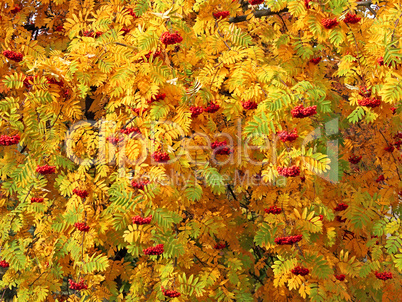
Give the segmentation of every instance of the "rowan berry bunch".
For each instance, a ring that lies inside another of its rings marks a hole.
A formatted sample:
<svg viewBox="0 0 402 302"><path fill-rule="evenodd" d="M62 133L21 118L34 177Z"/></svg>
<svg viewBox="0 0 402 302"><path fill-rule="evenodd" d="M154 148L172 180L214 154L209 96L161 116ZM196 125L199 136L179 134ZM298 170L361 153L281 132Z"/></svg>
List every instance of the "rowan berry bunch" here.
<svg viewBox="0 0 402 302"><path fill-rule="evenodd" d="M371 89L370 91L367 87L363 86L360 86L359 89L359 95L360 95L365 98L367 98L371 96Z"/></svg>
<svg viewBox="0 0 402 302"><path fill-rule="evenodd" d="M384 175L380 175L376 180L377 184L378 183L385 180L385 179Z"/></svg>
<svg viewBox="0 0 402 302"><path fill-rule="evenodd" d="M131 128L122 129L121 128L120 133L124 134L129 135L132 133L139 134L141 133L140 129L137 127L133 127Z"/></svg>
<svg viewBox="0 0 402 302"><path fill-rule="evenodd" d="M159 255L163 254L164 250L164 246L163 244L159 244L154 247L150 247L143 250L143 253L146 255Z"/></svg>
<svg viewBox="0 0 402 302"><path fill-rule="evenodd" d="M358 17L356 14L352 14L348 12L345 17L343 21L347 24L355 24L359 22L360 22L361 18L362 17Z"/></svg>
<svg viewBox="0 0 402 302"><path fill-rule="evenodd" d="M297 139L298 138L298 134L296 129L293 129L292 132L288 132L284 130L282 131L277 132L277 134L279 138L282 142L291 142Z"/></svg>
<svg viewBox="0 0 402 302"><path fill-rule="evenodd" d="M123 32L123 36L127 35L131 30L129 28L125 27L124 27L120 30Z"/></svg>
<svg viewBox="0 0 402 302"><path fill-rule="evenodd" d="M165 93L161 93L151 97L151 99L147 101L150 104L154 102L161 101L159 100L164 100L166 96L166 94Z"/></svg>
<svg viewBox="0 0 402 302"><path fill-rule="evenodd" d="M310 271L309 270L309 269L299 266L297 266L291 270L292 274L297 275L304 276L308 275Z"/></svg>
<svg viewBox="0 0 402 302"><path fill-rule="evenodd" d="M64 30L64 26L62 25L60 25L56 27L55 30L57 32L62 32Z"/></svg>
<svg viewBox="0 0 402 302"><path fill-rule="evenodd" d="M213 16L217 19L223 18L222 19L226 18L230 15L229 11L221 11L213 13Z"/></svg>
<svg viewBox="0 0 402 302"><path fill-rule="evenodd" d="M335 275L335 278L340 281L344 281L346 277L344 274L339 274L341 275Z"/></svg>
<svg viewBox="0 0 402 302"><path fill-rule="evenodd" d="M0 145L3 146L8 146L18 144L20 140L20 136L18 134L16 135L11 136L5 135L1 135L0 138Z"/></svg>
<svg viewBox="0 0 402 302"><path fill-rule="evenodd" d="M54 174L56 170L55 171L55 166L50 166L46 164L47 165L41 166L37 166L36 172L42 175Z"/></svg>
<svg viewBox="0 0 402 302"><path fill-rule="evenodd" d="M340 203L333 209L336 211L342 211L347 209L348 207L348 205L344 203Z"/></svg>
<svg viewBox="0 0 402 302"><path fill-rule="evenodd" d="M40 197L32 197L31 199L31 203L42 203L44 200L44 198Z"/></svg>
<svg viewBox="0 0 402 302"><path fill-rule="evenodd" d="M250 100L247 101L242 103L242 107L246 110L252 110L257 108L258 106L258 104L257 103Z"/></svg>
<svg viewBox="0 0 402 302"><path fill-rule="evenodd" d="M170 159L169 154L165 152L163 152L157 151L153 153L152 157L156 162L165 163L163 162L168 162Z"/></svg>
<svg viewBox="0 0 402 302"><path fill-rule="evenodd" d="M226 244L224 243L219 243L215 245L214 248L215 249L221 250L222 249L226 248Z"/></svg>
<svg viewBox="0 0 402 302"><path fill-rule="evenodd" d="M73 225L80 231L84 232L88 232L90 228L85 222L78 222Z"/></svg>
<svg viewBox="0 0 402 302"><path fill-rule="evenodd" d="M212 102L209 106L203 109L204 112L213 113L217 112L220 108L221 107L217 104L213 103Z"/></svg>
<svg viewBox="0 0 402 302"><path fill-rule="evenodd" d="M191 114L191 118L195 118L199 116L199 115L203 113L203 108L200 106L191 106L190 108Z"/></svg>
<svg viewBox="0 0 402 302"><path fill-rule="evenodd" d="M113 145L117 145L120 142L124 140L124 138L120 138L115 136L110 136L105 139Z"/></svg>
<svg viewBox="0 0 402 302"><path fill-rule="evenodd" d="M173 45L179 43L183 41L183 39L180 34L176 31L175 33L165 32L162 35L160 39L163 44L166 45Z"/></svg>
<svg viewBox="0 0 402 302"><path fill-rule="evenodd" d="M285 177L295 177L299 175L300 173L300 169L298 166L294 165L290 167L277 167L277 170L279 174Z"/></svg>
<svg viewBox="0 0 402 302"><path fill-rule="evenodd" d="M142 217L138 215L133 217L132 218L133 223L137 225L141 225L150 224L150 223L152 219L152 215L151 215L147 217Z"/></svg>
<svg viewBox="0 0 402 302"><path fill-rule="evenodd" d="M77 188L76 187L73 191L74 194L82 198L86 198L88 196L88 192L85 190L81 190Z"/></svg>
<svg viewBox="0 0 402 302"><path fill-rule="evenodd" d="M325 18L321 20L321 23L325 29L331 29L337 26L339 23L336 18L333 19L329 18Z"/></svg>
<svg viewBox="0 0 402 302"><path fill-rule="evenodd" d="M387 152L388 152L392 153L395 149L394 146L390 145L386 147L383 149Z"/></svg>
<svg viewBox="0 0 402 302"><path fill-rule="evenodd" d="M135 18L137 18L136 14L135 13L132 8L128 8L127 11L130 13L128 14Z"/></svg>
<svg viewBox="0 0 402 302"><path fill-rule="evenodd" d="M350 157L349 155L348 161L352 164L358 164L362 158L362 156L352 155Z"/></svg>
<svg viewBox="0 0 402 302"><path fill-rule="evenodd" d="M211 144L211 148L214 150L216 150L215 153L221 155L229 155L234 152L233 151L227 146L227 142L226 141L220 142L216 141Z"/></svg>
<svg viewBox="0 0 402 302"><path fill-rule="evenodd" d="M23 54L16 52L8 50L6 50L1 53L8 59L17 62L21 62L23 59Z"/></svg>
<svg viewBox="0 0 402 302"><path fill-rule="evenodd" d="M85 283L84 285L84 280L81 278L79 282L74 282L73 280L69 279L69 284L70 284L69 288L74 290L78 290L78 291L83 289L87 289L88 287Z"/></svg>
<svg viewBox="0 0 402 302"><path fill-rule="evenodd" d="M132 111L139 115L142 113L146 112L147 110L148 112L148 108L131 108Z"/></svg>
<svg viewBox="0 0 402 302"><path fill-rule="evenodd" d="M83 34L83 36L88 37L93 37L97 38L103 34L103 32L97 31L98 32L88 31L84 31Z"/></svg>
<svg viewBox="0 0 402 302"><path fill-rule="evenodd" d="M305 108L303 104L297 106L291 110L292 117L297 118L303 118L314 115L318 112L316 112L317 107L316 105L312 106L306 107Z"/></svg>
<svg viewBox="0 0 402 302"><path fill-rule="evenodd" d="M144 188L147 184L151 183L147 180L138 182L134 180L131 183L132 187L137 189L144 190Z"/></svg>
<svg viewBox="0 0 402 302"><path fill-rule="evenodd" d="M162 292L164 295L165 296L171 298L182 296L180 295L182 294L174 290L170 290L164 289L162 287Z"/></svg>
<svg viewBox="0 0 402 302"><path fill-rule="evenodd" d="M390 110L391 110L393 115L397 113L396 112L397 108L393 107L391 107Z"/></svg>
<svg viewBox="0 0 402 302"><path fill-rule="evenodd" d="M306 9L310 9L311 8L310 5L311 0L304 0L304 4Z"/></svg>
<svg viewBox="0 0 402 302"><path fill-rule="evenodd" d="M23 84L27 89L30 89L32 86L31 82L32 83L34 79L34 77L32 76L28 76L24 79Z"/></svg>
<svg viewBox="0 0 402 302"><path fill-rule="evenodd" d="M393 277L392 273L388 272L384 272L380 273L377 271L373 274L375 274L376 278L381 280L385 281L389 279L392 279Z"/></svg>
<svg viewBox="0 0 402 302"><path fill-rule="evenodd" d="M10 12L13 14L15 14L21 11L21 7L17 6L15 6Z"/></svg>
<svg viewBox="0 0 402 302"><path fill-rule="evenodd" d="M153 54L153 58L159 57L161 55L161 51L157 51ZM149 53L145 55L146 59L147 59L149 60L153 52L151 50Z"/></svg>
<svg viewBox="0 0 402 302"><path fill-rule="evenodd" d="M1 260L0 263L0 267L6 268L9 267L9 263L4 260Z"/></svg>
<svg viewBox="0 0 402 302"><path fill-rule="evenodd" d="M258 5L263 3L265 1L263 0L250 0L248 1L250 5Z"/></svg>
<svg viewBox="0 0 402 302"><path fill-rule="evenodd" d="M53 84L58 86L62 88L63 86L64 88L64 82L62 80L58 81L56 79L47 77L47 81L48 79L47 83L49 84Z"/></svg>
<svg viewBox="0 0 402 302"><path fill-rule="evenodd" d="M291 245L296 243L302 240L303 235L296 235L294 236L279 237L274 239L275 243L279 245Z"/></svg>
<svg viewBox="0 0 402 302"><path fill-rule="evenodd" d="M322 221L323 221L324 216L323 215L319 215L319 220Z"/></svg>
<svg viewBox="0 0 402 302"><path fill-rule="evenodd" d="M275 205L273 205L266 209L264 209L265 212L269 214L274 214L276 215L281 213L282 211L283 210Z"/></svg>
<svg viewBox="0 0 402 302"><path fill-rule="evenodd" d="M366 98L358 100L358 104L361 106L363 106L373 108L377 107L381 105L381 101L380 99L372 98Z"/></svg>
<svg viewBox="0 0 402 302"><path fill-rule="evenodd" d="M318 57L310 59L310 62L316 65L322 60L322 57Z"/></svg>

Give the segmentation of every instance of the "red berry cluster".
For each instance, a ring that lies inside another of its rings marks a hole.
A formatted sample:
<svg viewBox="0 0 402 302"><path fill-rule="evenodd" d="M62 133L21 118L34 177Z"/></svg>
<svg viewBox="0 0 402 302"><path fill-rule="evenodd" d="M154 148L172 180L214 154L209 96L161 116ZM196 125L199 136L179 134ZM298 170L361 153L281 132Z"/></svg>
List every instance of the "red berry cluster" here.
<svg viewBox="0 0 402 302"><path fill-rule="evenodd" d="M160 94L158 94L152 97L151 98L151 99L146 102L150 103L157 102L157 101L164 100L166 96L166 94L164 93Z"/></svg>
<svg viewBox="0 0 402 302"><path fill-rule="evenodd" d="M323 215L319 215L319 220L322 221L323 221L324 216Z"/></svg>
<svg viewBox="0 0 402 302"><path fill-rule="evenodd" d="M105 139L113 145L117 145L120 142L124 140L124 138L114 137L116 136L112 136L108 137Z"/></svg>
<svg viewBox="0 0 402 302"><path fill-rule="evenodd" d="M159 57L161 55L161 51L157 51L153 54L153 58ZM152 54L152 51L149 52L149 53L144 56L149 60Z"/></svg>
<svg viewBox="0 0 402 302"><path fill-rule="evenodd" d="M8 59L17 62L21 62L23 58L23 54L16 52L8 50L6 50L1 53Z"/></svg>
<svg viewBox="0 0 402 302"><path fill-rule="evenodd" d="M279 174L285 177L295 177L299 175L300 173L300 169L298 166L294 165L290 167L277 167L277 170Z"/></svg>
<svg viewBox="0 0 402 302"><path fill-rule="evenodd" d="M1 260L0 263L0 267L6 268L9 267L9 263L4 260Z"/></svg>
<svg viewBox="0 0 402 302"><path fill-rule="evenodd" d="M339 23L336 18L333 19L329 18L325 18L321 20L321 24L323 25L325 29L331 29L337 26Z"/></svg>
<svg viewBox="0 0 402 302"><path fill-rule="evenodd" d="M362 158L362 156L352 155L348 158L348 161L352 164L358 164Z"/></svg>
<svg viewBox="0 0 402 302"><path fill-rule="evenodd" d="M139 134L141 133L139 128L137 127L134 127L130 128L122 129L119 131L123 134L130 135L132 133Z"/></svg>
<svg viewBox="0 0 402 302"><path fill-rule="evenodd" d="M343 274L339 274L341 275L335 275L335 278L340 281L344 281L346 276Z"/></svg>
<svg viewBox="0 0 402 302"><path fill-rule="evenodd" d="M137 18L136 14L135 13L132 8L128 8L127 11L130 13L128 14L135 18Z"/></svg>
<svg viewBox="0 0 402 302"><path fill-rule="evenodd" d="M95 32L91 31L84 31L83 34L83 36L88 37L93 37L97 38L103 34L103 33L99 31Z"/></svg>
<svg viewBox="0 0 402 302"><path fill-rule="evenodd" d="M346 218L344 219L341 218L341 216L336 216L336 220L339 222L345 222L346 220Z"/></svg>
<svg viewBox="0 0 402 302"><path fill-rule="evenodd" d="M11 136L5 135L1 135L0 138L0 145L3 146L8 146L18 144L20 140L20 136L18 134L16 135Z"/></svg>
<svg viewBox="0 0 402 302"><path fill-rule="evenodd" d="M258 5L263 3L265 1L263 0L249 0L249 4L252 5Z"/></svg>
<svg viewBox="0 0 402 302"><path fill-rule="evenodd" d="M58 81L56 79L47 77L47 81L48 79L47 83L50 85L51 84L58 85L60 87L64 87L64 84L62 80Z"/></svg>
<svg viewBox="0 0 402 302"><path fill-rule="evenodd" d="M40 197L32 197L31 199L31 203L42 203L44 200L44 198Z"/></svg>
<svg viewBox="0 0 402 302"><path fill-rule="evenodd" d="M149 216L144 218L138 215L132 218L133 223L139 225L141 225L150 224L150 223L152 219L152 215Z"/></svg>
<svg viewBox="0 0 402 302"><path fill-rule="evenodd" d="M139 115L140 114L145 112L148 111L148 108L131 108L132 111Z"/></svg>
<svg viewBox="0 0 402 302"><path fill-rule="evenodd" d="M218 11L220 12L213 13L213 16L217 19L221 18L223 19L229 16L230 15L229 11Z"/></svg>
<svg viewBox="0 0 402 302"><path fill-rule="evenodd" d="M291 142L297 139L298 138L298 134L296 129L293 129L292 132L288 132L284 130L282 131L277 132L277 134L279 138L282 142Z"/></svg>
<svg viewBox="0 0 402 302"><path fill-rule="evenodd" d="M56 32L60 32L64 30L64 29L63 25L60 25L56 27L55 30Z"/></svg>
<svg viewBox="0 0 402 302"><path fill-rule="evenodd" d="M291 270L292 274L297 275L305 276L309 274L309 269L299 266L297 266Z"/></svg>
<svg viewBox="0 0 402 302"><path fill-rule="evenodd" d="M127 34L132 30L126 27L124 27L120 30L123 32L123 36L127 35Z"/></svg>
<svg viewBox="0 0 402 302"><path fill-rule="evenodd" d="M394 146L390 145L386 147L385 146L384 150L391 153L395 150Z"/></svg>
<svg viewBox="0 0 402 302"><path fill-rule="evenodd" d="M377 278L378 279L385 281L389 279L392 279L393 277L392 273L388 272L384 272L380 273L376 271L375 274L375 275Z"/></svg>
<svg viewBox="0 0 402 302"><path fill-rule="evenodd" d="M310 59L310 62L316 65L322 60L322 57L318 57Z"/></svg>
<svg viewBox="0 0 402 302"><path fill-rule="evenodd" d="M337 211L342 211L347 209L348 207L348 205L344 203L339 203L335 208L334 210Z"/></svg>
<svg viewBox="0 0 402 302"><path fill-rule="evenodd" d="M295 236L279 237L274 240L276 244L281 245L291 245L298 242L302 240L302 235L297 235Z"/></svg>
<svg viewBox="0 0 402 302"><path fill-rule="evenodd" d="M392 114L395 114L397 109L398 108L392 107L390 109L392 112Z"/></svg>
<svg viewBox="0 0 402 302"><path fill-rule="evenodd" d="M84 280L81 278L79 282L75 282L70 279L69 280L70 287L69 288L74 290L78 290L87 289L88 287L85 283L84 285Z"/></svg>
<svg viewBox="0 0 402 302"><path fill-rule="evenodd" d="M361 18L362 17L358 17L356 14L352 14L348 12L345 17L344 20L345 23L350 24L355 24L359 22L360 22Z"/></svg>
<svg viewBox="0 0 402 302"><path fill-rule="evenodd" d="M80 231L84 232L88 232L90 228L85 222L78 222L73 225Z"/></svg>
<svg viewBox="0 0 402 302"><path fill-rule="evenodd" d="M13 14L15 14L21 11L21 7L17 6L13 8L10 12Z"/></svg>
<svg viewBox="0 0 402 302"><path fill-rule="evenodd" d="M309 3L310 3L311 0L304 0L304 4L306 9L310 9L311 8Z"/></svg>
<svg viewBox="0 0 402 302"><path fill-rule="evenodd" d="M226 244L224 243L219 243L215 245L214 248L215 249L221 250L222 249L226 248Z"/></svg>
<svg viewBox="0 0 402 302"><path fill-rule="evenodd" d="M191 114L191 118L195 118L199 116L199 115L203 113L203 108L199 106L191 106L190 108Z"/></svg>
<svg viewBox="0 0 402 302"><path fill-rule="evenodd" d="M170 157L168 153L164 152L157 151L153 153L152 157L156 162L165 163L163 162L168 162L170 159Z"/></svg>
<svg viewBox="0 0 402 302"><path fill-rule="evenodd" d="M317 107L316 105L308 107L304 107L303 103L302 105L297 106L291 110L292 117L297 118L304 118L310 116L311 116L317 113L316 111Z"/></svg>
<svg viewBox="0 0 402 302"><path fill-rule="evenodd" d="M257 103L250 100L247 101L242 103L242 107L246 110L252 110L257 108L258 106L258 104Z"/></svg>
<svg viewBox="0 0 402 302"><path fill-rule="evenodd" d="M274 206L270 206L268 209L264 209L265 212L269 214L274 214L276 215L281 213L282 211L283 210L275 205L272 205Z"/></svg>
<svg viewBox="0 0 402 302"><path fill-rule="evenodd" d="M164 246L163 244L159 244L154 247L150 247L143 250L144 254L147 255L159 255L163 254L164 250Z"/></svg>
<svg viewBox="0 0 402 302"><path fill-rule="evenodd" d="M377 183L385 180L385 179L384 175L380 175L376 180Z"/></svg>
<svg viewBox="0 0 402 302"><path fill-rule="evenodd" d="M144 190L145 185L149 184L150 182L148 180L137 182L133 180L131 183L131 184L133 187L134 188L142 190Z"/></svg>
<svg viewBox="0 0 402 302"><path fill-rule="evenodd" d="M220 108L221 107L217 104L213 103L212 102L209 106L203 109L204 112L213 113L217 112Z"/></svg>
<svg viewBox="0 0 402 302"><path fill-rule="evenodd" d="M27 89L30 89L32 86L31 82L32 83L34 79L34 77L32 76L28 76L24 79L23 84Z"/></svg>
<svg viewBox="0 0 402 302"><path fill-rule="evenodd" d="M371 90L368 90L367 87L363 86L360 86L359 89L359 95L364 96L362 97L367 98L371 96Z"/></svg>
<svg viewBox="0 0 402 302"><path fill-rule="evenodd" d="M374 98L365 98L357 101L360 106L363 106L373 108L377 107L381 105L381 100Z"/></svg>
<svg viewBox="0 0 402 302"><path fill-rule="evenodd" d="M211 148L214 150L216 150L215 153L221 155L228 155L234 152L233 151L227 146L227 142L226 141L220 142L216 141L211 144Z"/></svg>
<svg viewBox="0 0 402 302"><path fill-rule="evenodd" d="M167 297L172 298L181 296L181 293L178 292L174 290L170 290L162 289L163 294Z"/></svg>
<svg viewBox="0 0 402 302"><path fill-rule="evenodd" d="M53 174L55 173L55 166L50 166L46 164L47 165L41 166L37 166L36 172L37 172L42 175Z"/></svg>
<svg viewBox="0 0 402 302"><path fill-rule="evenodd" d="M183 39L177 31L175 33L165 32L162 35L160 39L163 44L168 45L173 45L179 43L183 41Z"/></svg>
<svg viewBox="0 0 402 302"><path fill-rule="evenodd" d="M82 198L86 198L88 196L88 192L85 190L81 190L77 188L76 187L73 191L74 194Z"/></svg>

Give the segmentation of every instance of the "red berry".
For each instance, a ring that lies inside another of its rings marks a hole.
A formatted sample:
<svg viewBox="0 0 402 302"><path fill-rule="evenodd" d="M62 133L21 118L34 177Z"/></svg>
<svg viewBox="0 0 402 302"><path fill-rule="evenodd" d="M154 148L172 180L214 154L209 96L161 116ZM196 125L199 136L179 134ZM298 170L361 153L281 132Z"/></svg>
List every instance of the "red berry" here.
<svg viewBox="0 0 402 302"><path fill-rule="evenodd" d="M178 292L174 290L169 290L163 289L162 291L165 296L171 298L173 298L181 296L182 295Z"/></svg>
<svg viewBox="0 0 402 302"><path fill-rule="evenodd" d="M132 111L139 115L149 110L147 109L149 108L131 108Z"/></svg>
<svg viewBox="0 0 402 302"><path fill-rule="evenodd" d="M0 263L0 267L6 268L9 267L9 263L4 260L1 260Z"/></svg>
<svg viewBox="0 0 402 302"><path fill-rule="evenodd" d="M277 215L281 213L282 211L282 209L277 207L276 205L272 205L274 206L270 206L268 209L264 209L265 212L269 214L273 214Z"/></svg>
<svg viewBox="0 0 402 302"><path fill-rule="evenodd" d="M64 29L63 25L60 25L56 27L55 30L57 32L62 32Z"/></svg>
<svg viewBox="0 0 402 302"><path fill-rule="evenodd" d="M227 141L221 142L216 141L211 144L211 148L213 149L215 154L224 155L228 155L232 153L233 153L233 149L232 151L228 146L227 148Z"/></svg>
<svg viewBox="0 0 402 302"><path fill-rule="evenodd" d="M15 14L21 11L21 8L19 6L15 6L10 12L13 14Z"/></svg>
<svg viewBox="0 0 402 302"><path fill-rule="evenodd" d="M258 106L258 104L250 100L247 101L242 103L242 105L245 110L249 110L256 109Z"/></svg>
<svg viewBox="0 0 402 302"><path fill-rule="evenodd" d="M318 57L310 59L310 62L316 65L323 59L321 57Z"/></svg>
<svg viewBox="0 0 402 302"><path fill-rule="evenodd" d="M37 172L42 175L53 174L55 173L55 166L50 166L46 164L47 165L41 166L37 166L36 172Z"/></svg>
<svg viewBox="0 0 402 302"><path fill-rule="evenodd" d="M59 86L60 87L64 87L64 84L62 80L58 81L56 79L47 77L47 81L48 79L47 83L50 84L54 84Z"/></svg>
<svg viewBox="0 0 402 302"><path fill-rule="evenodd" d="M144 218L138 215L132 218L133 223L139 225L141 225L150 224L150 223L152 219L152 215L149 216Z"/></svg>
<svg viewBox="0 0 402 302"><path fill-rule="evenodd" d="M342 211L347 209L348 207L348 205L344 203L339 203L335 208L334 210L337 211Z"/></svg>
<svg viewBox="0 0 402 302"><path fill-rule="evenodd" d="M135 13L132 8L128 8L127 11L130 13L128 14L135 18L137 18L136 14Z"/></svg>
<svg viewBox="0 0 402 302"><path fill-rule="evenodd" d="M164 246L163 244L159 244L154 247L150 247L143 250L144 254L147 255L159 255L163 254L164 250Z"/></svg>
<svg viewBox="0 0 402 302"><path fill-rule="evenodd" d="M151 99L147 101L149 104L155 102L162 100L164 100L166 96L166 94L164 93L160 94L158 94L152 97L151 98Z"/></svg>
<svg viewBox="0 0 402 302"><path fill-rule="evenodd" d="M44 200L44 198L38 197L32 197L31 199L31 203L42 203Z"/></svg>
<svg viewBox="0 0 402 302"><path fill-rule="evenodd" d="M78 290L78 291L83 289L87 289L88 287L88 286L84 284L84 280L81 278L79 282L75 282L70 279L69 280L70 287L69 288L74 290Z"/></svg>
<svg viewBox="0 0 402 302"><path fill-rule="evenodd" d="M348 24L355 24L359 22L360 22L361 18L362 17L359 17L355 14L350 14L349 11L346 15L344 20L343 21Z"/></svg>
<svg viewBox="0 0 402 302"><path fill-rule="evenodd" d="M120 30L123 32L123 36L127 35L127 34L132 30L126 27L124 27Z"/></svg>
<svg viewBox="0 0 402 302"><path fill-rule="evenodd" d="M377 183L385 180L384 175L380 175L376 180Z"/></svg>
<svg viewBox="0 0 402 302"><path fill-rule="evenodd" d="M165 32L162 35L160 39L163 44L168 45L173 45L182 42L183 39L177 31L175 33Z"/></svg>
<svg viewBox="0 0 402 302"><path fill-rule="evenodd" d="M309 270L309 269L303 267L297 266L290 271L295 275L299 275L303 276L308 275L310 271Z"/></svg>
<svg viewBox="0 0 402 302"><path fill-rule="evenodd" d="M297 130L295 129L294 128L292 132L283 131L277 132L277 134L279 138L282 142L291 142L297 139L298 137Z"/></svg>
<svg viewBox="0 0 402 302"><path fill-rule="evenodd" d="M17 62L21 62L23 58L23 54L8 50L6 50L1 53L8 59Z"/></svg>
<svg viewBox="0 0 402 302"><path fill-rule="evenodd" d="M198 117L203 112L203 108L199 106L191 106L190 109L191 113L191 117L194 118Z"/></svg>
<svg viewBox="0 0 402 302"><path fill-rule="evenodd" d="M94 37L95 35L93 31L84 31L83 34L83 36L88 37Z"/></svg>
<svg viewBox="0 0 402 302"><path fill-rule="evenodd" d="M8 146L18 144L20 140L20 138L19 134L11 136L5 135L1 135L0 138L0 146Z"/></svg>
<svg viewBox="0 0 402 302"><path fill-rule="evenodd" d="M145 185L149 184L150 182L148 180L137 182L133 180L131 183L132 186L137 189L144 190Z"/></svg>
<svg viewBox="0 0 402 302"><path fill-rule="evenodd" d="M223 19L229 16L230 15L229 11L218 11L220 12L213 13L213 16L217 19L223 18L221 19Z"/></svg>
<svg viewBox="0 0 402 302"><path fill-rule="evenodd" d="M295 236L279 237L274 240L276 244L281 245L291 245L298 242L302 240L302 235L297 235Z"/></svg>
<svg viewBox="0 0 402 302"><path fill-rule="evenodd" d="M323 215L319 215L319 220L322 221L323 221L324 216Z"/></svg>
<svg viewBox="0 0 402 302"><path fill-rule="evenodd" d="M141 133L138 127L133 127L131 128L122 129L121 128L120 133L124 134L129 135L132 133L136 134L140 134Z"/></svg>
<svg viewBox="0 0 402 302"><path fill-rule="evenodd" d="M359 95L360 95L365 98L369 98L371 95L371 90L368 90L367 87L364 86L360 86L359 89Z"/></svg>
<svg viewBox="0 0 402 302"><path fill-rule="evenodd" d="M325 29L331 29L337 26L339 23L336 18L333 19L329 18L325 18L321 20L321 24L323 25Z"/></svg>
<svg viewBox="0 0 402 302"><path fill-rule="evenodd" d="M299 105L297 106L291 110L291 113L294 118L303 118L314 115L318 112L316 112L317 107L316 105L308 107L304 107L304 105Z"/></svg>
<svg viewBox="0 0 402 302"><path fill-rule="evenodd" d="M225 243L219 243L215 245L214 248L214 249L218 249L219 250L223 249L227 247Z"/></svg>
<svg viewBox="0 0 402 302"><path fill-rule="evenodd" d="M360 106L363 106L373 108L377 107L381 105L381 100L373 98L365 98L357 101Z"/></svg>
<svg viewBox="0 0 402 302"><path fill-rule="evenodd" d="M341 275L335 275L335 278L340 281L344 281L346 276L343 274L339 274Z"/></svg>
<svg viewBox="0 0 402 302"><path fill-rule="evenodd" d="M250 5L258 5L263 3L265 1L263 0L250 0L248 1Z"/></svg>
<svg viewBox="0 0 402 302"><path fill-rule="evenodd" d="M163 152L157 151L153 153L152 157L156 162L165 163L163 162L168 162L170 159L169 154L165 152Z"/></svg>
<svg viewBox="0 0 402 302"><path fill-rule="evenodd" d="M212 102L209 106L203 109L204 112L213 113L217 112L220 108L221 107L217 104L213 103Z"/></svg>
<svg viewBox="0 0 402 302"><path fill-rule="evenodd" d="M381 280L385 281L389 279L392 279L393 277L392 273L388 272L384 272L380 273L376 271L375 273L374 273L377 278Z"/></svg>
<svg viewBox="0 0 402 302"><path fill-rule="evenodd" d="M122 136L121 138L113 136L109 136L111 137L107 137L106 140L107 141L111 143L112 145L116 145L120 142L124 140L124 139Z"/></svg>
<svg viewBox="0 0 402 302"><path fill-rule="evenodd" d="M73 225L80 231L84 232L88 232L90 228L85 222L78 222Z"/></svg>
<svg viewBox="0 0 402 302"><path fill-rule="evenodd" d="M310 3L311 0L304 0L304 4L306 9L310 9L311 8L309 3Z"/></svg>
<svg viewBox="0 0 402 302"><path fill-rule="evenodd" d="M396 112L397 108L393 107L390 108L390 109L392 112L392 114L396 114Z"/></svg>
<svg viewBox="0 0 402 302"><path fill-rule="evenodd" d="M88 196L88 192L85 190L81 190L77 188L76 187L73 191L74 194L82 198L86 198Z"/></svg>
<svg viewBox="0 0 402 302"><path fill-rule="evenodd" d="M348 161L352 164L358 164L362 158L362 156L352 155L348 158Z"/></svg>
<svg viewBox="0 0 402 302"><path fill-rule="evenodd" d="M392 145L388 146L383 149L388 152L392 153L395 149Z"/></svg>
<svg viewBox="0 0 402 302"><path fill-rule="evenodd" d="M290 167L277 167L278 174L286 177L295 177L299 175L300 173L300 168L297 166L294 165Z"/></svg>

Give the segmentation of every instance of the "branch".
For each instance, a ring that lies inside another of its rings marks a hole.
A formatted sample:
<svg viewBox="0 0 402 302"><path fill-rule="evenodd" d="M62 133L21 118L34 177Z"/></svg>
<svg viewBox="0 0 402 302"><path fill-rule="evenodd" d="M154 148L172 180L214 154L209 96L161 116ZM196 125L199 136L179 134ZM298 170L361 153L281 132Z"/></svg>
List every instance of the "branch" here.
<svg viewBox="0 0 402 302"><path fill-rule="evenodd" d="M276 12L271 11L271 9L266 9L255 11L251 14L253 14L255 18L260 18L266 16L278 15L285 12L289 12L287 8L285 8L281 10ZM247 17L250 15L243 15L239 16L229 18L229 23L237 23L247 21ZM357 6L364 6L370 9L372 2L373 1L369 0L371 1L360 1L356 2Z"/></svg>

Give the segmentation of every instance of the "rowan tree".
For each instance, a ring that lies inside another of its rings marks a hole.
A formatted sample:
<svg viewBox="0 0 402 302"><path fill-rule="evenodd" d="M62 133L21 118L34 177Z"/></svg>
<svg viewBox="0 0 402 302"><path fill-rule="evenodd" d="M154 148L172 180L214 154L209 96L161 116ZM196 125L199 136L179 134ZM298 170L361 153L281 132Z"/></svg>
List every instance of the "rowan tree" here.
<svg viewBox="0 0 402 302"><path fill-rule="evenodd" d="M0 298L12 301L393 301L401 294L402 258L401 215L402 183L401 177L402 21L402 1L306 0L179 0L109 0L3 0L0 9L0 184Z"/></svg>

